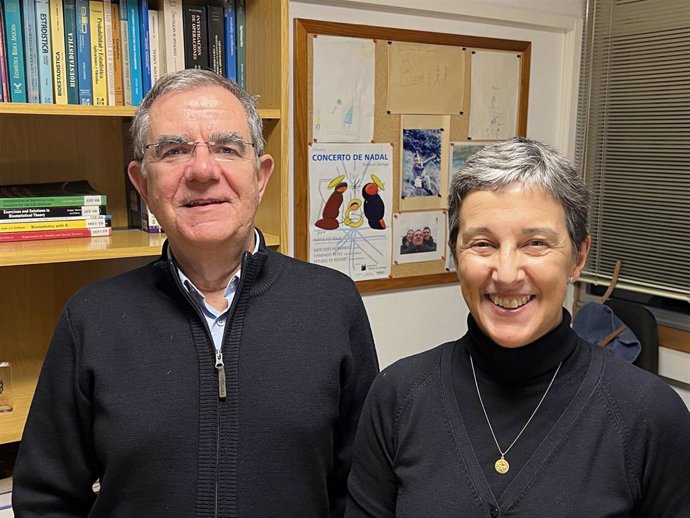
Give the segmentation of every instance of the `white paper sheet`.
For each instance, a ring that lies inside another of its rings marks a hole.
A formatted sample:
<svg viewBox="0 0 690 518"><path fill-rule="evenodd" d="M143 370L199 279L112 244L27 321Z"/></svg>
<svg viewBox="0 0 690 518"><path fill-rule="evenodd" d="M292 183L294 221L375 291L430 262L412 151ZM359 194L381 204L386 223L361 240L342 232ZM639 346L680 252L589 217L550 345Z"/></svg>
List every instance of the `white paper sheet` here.
<svg viewBox="0 0 690 518"><path fill-rule="evenodd" d="M369 142L373 141L375 92L374 41L370 39L324 36L320 35L313 39L313 122L312 135L315 142Z"/></svg>
<svg viewBox="0 0 690 518"><path fill-rule="evenodd" d="M515 52L486 51L476 50L472 53L471 66L471 84L469 130L468 136L473 140L504 140L514 137L517 132L518 99L520 74L520 60Z"/></svg>

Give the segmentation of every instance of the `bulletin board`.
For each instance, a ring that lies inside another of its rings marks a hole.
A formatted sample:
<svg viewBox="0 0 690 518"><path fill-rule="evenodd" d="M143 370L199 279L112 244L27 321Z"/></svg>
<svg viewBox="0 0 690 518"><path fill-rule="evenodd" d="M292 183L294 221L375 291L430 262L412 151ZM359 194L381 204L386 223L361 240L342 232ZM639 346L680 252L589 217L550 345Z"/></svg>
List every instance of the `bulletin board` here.
<svg viewBox="0 0 690 518"><path fill-rule="evenodd" d="M457 282L447 243L447 196L452 173L476 150L487 144L526 134L531 42L297 19L294 28L294 231L295 257L335 268L353 277L362 293Z"/></svg>

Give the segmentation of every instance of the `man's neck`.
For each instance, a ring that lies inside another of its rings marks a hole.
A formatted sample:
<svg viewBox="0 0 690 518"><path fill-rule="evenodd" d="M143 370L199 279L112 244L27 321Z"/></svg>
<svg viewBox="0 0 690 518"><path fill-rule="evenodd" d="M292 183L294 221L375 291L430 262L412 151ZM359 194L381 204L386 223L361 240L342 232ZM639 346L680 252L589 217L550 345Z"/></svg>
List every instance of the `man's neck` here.
<svg viewBox="0 0 690 518"><path fill-rule="evenodd" d="M214 249L199 249L189 252L183 248L176 247L171 242L170 249L178 267L204 296L210 299L223 297L225 289L232 278L240 268L243 255L245 251L253 251L255 247L255 233L253 229L250 235L241 245L228 244Z"/></svg>

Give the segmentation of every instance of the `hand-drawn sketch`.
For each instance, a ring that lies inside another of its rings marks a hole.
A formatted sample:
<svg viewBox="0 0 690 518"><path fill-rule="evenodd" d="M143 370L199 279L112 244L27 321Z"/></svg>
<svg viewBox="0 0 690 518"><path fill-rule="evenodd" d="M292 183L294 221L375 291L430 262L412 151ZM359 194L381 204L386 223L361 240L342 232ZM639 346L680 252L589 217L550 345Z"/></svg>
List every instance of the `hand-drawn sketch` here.
<svg viewBox="0 0 690 518"><path fill-rule="evenodd" d="M468 136L473 140L505 140L516 135L517 129L518 104L520 72L520 55L512 52L473 50L471 60L471 84L469 128Z"/></svg>
<svg viewBox="0 0 690 518"><path fill-rule="evenodd" d="M309 176L310 208L310 261L330 267L345 273L355 280L361 280L389 277L391 262L391 242L392 172L392 144L325 144L315 143L310 148Z"/></svg>
<svg viewBox="0 0 690 518"><path fill-rule="evenodd" d="M388 46L388 81L387 110L391 113L422 114L457 114L463 111L465 71L465 52L462 47L401 42L391 41Z"/></svg>
<svg viewBox="0 0 690 518"><path fill-rule="evenodd" d="M338 37L334 36L318 36L313 39L313 126L312 131L314 142L369 142L373 140L375 94L374 93L375 76L374 65L374 41L370 39Z"/></svg>
<svg viewBox="0 0 690 518"><path fill-rule="evenodd" d="M446 216L444 211L432 211L430 212L411 212L395 214L393 219L394 259L396 263L409 263L444 259L446 247Z"/></svg>
<svg viewBox="0 0 690 518"><path fill-rule="evenodd" d="M441 141L442 129L403 129L403 151L401 193L401 197L438 196L440 191Z"/></svg>

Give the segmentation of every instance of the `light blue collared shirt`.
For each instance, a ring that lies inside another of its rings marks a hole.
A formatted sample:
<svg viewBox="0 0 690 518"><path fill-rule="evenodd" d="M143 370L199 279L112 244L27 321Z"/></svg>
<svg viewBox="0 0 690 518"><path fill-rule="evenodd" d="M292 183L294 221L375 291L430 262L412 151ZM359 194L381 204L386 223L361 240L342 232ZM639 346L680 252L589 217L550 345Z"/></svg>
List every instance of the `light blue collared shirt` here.
<svg viewBox="0 0 690 518"><path fill-rule="evenodd" d="M225 290L224 297L227 302L227 308L221 312L207 303L203 294L179 268L175 264L178 276L183 285L188 291L195 303L206 319L217 352L221 349L223 336L226 323L229 316L229 310L231 306L238 287L241 274L241 268L236 272L230 280ZM255 228L255 244L252 254L254 254L258 251L260 239L257 231Z"/></svg>

